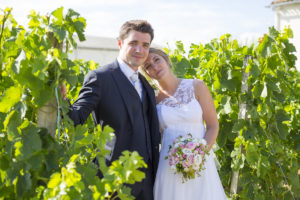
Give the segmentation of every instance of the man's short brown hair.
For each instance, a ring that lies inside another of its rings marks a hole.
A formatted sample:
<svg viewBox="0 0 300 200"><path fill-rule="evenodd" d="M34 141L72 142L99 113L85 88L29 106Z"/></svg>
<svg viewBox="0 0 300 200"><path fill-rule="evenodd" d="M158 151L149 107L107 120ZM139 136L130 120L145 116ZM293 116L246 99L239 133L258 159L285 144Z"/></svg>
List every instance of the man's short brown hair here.
<svg viewBox="0 0 300 200"><path fill-rule="evenodd" d="M118 40L119 39L122 41L127 38L128 35L131 30L133 30L144 33L148 33L151 37L151 41L153 40L154 36L154 32L151 26L147 21L143 20L131 20L126 22L125 22L120 29L119 36Z"/></svg>

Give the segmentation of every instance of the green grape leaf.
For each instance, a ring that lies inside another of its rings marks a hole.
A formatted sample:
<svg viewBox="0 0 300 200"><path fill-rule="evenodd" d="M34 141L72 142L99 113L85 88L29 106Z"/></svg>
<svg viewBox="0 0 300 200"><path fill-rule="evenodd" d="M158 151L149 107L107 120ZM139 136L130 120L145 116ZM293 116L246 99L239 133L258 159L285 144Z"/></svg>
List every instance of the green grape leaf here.
<svg viewBox="0 0 300 200"><path fill-rule="evenodd" d="M9 141L13 141L15 138L19 136L19 130L16 128L22 123L21 121L21 117L19 112L15 110L8 114L4 122L4 127L6 130L8 135L8 139Z"/></svg>
<svg viewBox="0 0 300 200"><path fill-rule="evenodd" d="M25 193L31 189L32 184L31 175L29 173L25 173L24 176L18 176L17 182L16 185L16 190L18 197L22 197Z"/></svg>
<svg viewBox="0 0 300 200"><path fill-rule="evenodd" d="M253 143L248 143L250 144L246 145L246 161L251 165L256 165L258 160L260 156L259 151L257 147L258 146Z"/></svg>
<svg viewBox="0 0 300 200"><path fill-rule="evenodd" d="M13 86L8 88L5 92L5 94L1 97L0 102L0 112L8 113L11 108L18 102L20 101L22 93L22 89L18 84L17 86Z"/></svg>
<svg viewBox="0 0 300 200"><path fill-rule="evenodd" d="M59 183L60 184L62 180L61 179L61 174L59 173L55 173L53 174L52 174L48 183L47 187L50 188L54 188L59 187Z"/></svg>
<svg viewBox="0 0 300 200"><path fill-rule="evenodd" d="M54 25L56 24L52 24L51 23L50 28L53 32L57 39L58 37L59 41L63 41L65 39L66 35L66 31L62 26Z"/></svg>
<svg viewBox="0 0 300 200"><path fill-rule="evenodd" d="M59 7L61 8L58 8L54 11L51 13L59 22L62 22L63 20L63 7Z"/></svg>

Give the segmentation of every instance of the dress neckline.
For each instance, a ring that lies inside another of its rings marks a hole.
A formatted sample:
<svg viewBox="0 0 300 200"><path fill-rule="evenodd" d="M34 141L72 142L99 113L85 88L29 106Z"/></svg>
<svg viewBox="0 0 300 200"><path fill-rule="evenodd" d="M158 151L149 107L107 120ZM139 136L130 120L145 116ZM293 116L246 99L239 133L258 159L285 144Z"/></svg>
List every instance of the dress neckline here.
<svg viewBox="0 0 300 200"><path fill-rule="evenodd" d="M165 101L167 99L171 98L175 98L175 94L176 95L184 80L185 79L181 79L181 80L176 89L173 95L167 96L169 97L166 97L156 104L158 105Z"/></svg>

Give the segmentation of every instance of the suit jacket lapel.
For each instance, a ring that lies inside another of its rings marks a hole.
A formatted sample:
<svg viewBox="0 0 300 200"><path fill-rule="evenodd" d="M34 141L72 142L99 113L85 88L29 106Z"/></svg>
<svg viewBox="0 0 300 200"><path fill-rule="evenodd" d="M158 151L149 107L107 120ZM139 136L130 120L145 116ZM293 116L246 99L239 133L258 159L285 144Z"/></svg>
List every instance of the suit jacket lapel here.
<svg viewBox="0 0 300 200"><path fill-rule="evenodd" d="M150 99L150 101L152 108L156 108L155 98L154 94L153 89L148 82L145 77L140 74L139 75L139 79L141 80L142 84L144 87Z"/></svg>
<svg viewBox="0 0 300 200"><path fill-rule="evenodd" d="M113 71L112 76L114 81L116 84L118 89L126 108L130 118L131 123L133 124L134 122L133 113L130 112L129 109L128 109L133 102L131 99L133 98L131 97L138 98L140 101L140 98L138 94L133 86L125 75L124 75L119 66L117 60L115 60L113 68L112 67Z"/></svg>

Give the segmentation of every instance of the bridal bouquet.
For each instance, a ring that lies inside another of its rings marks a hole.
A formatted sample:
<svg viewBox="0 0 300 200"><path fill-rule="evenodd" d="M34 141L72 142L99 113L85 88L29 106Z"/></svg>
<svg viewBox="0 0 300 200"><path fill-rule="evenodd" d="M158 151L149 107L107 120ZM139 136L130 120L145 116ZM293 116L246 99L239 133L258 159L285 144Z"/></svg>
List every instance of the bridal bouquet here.
<svg viewBox="0 0 300 200"><path fill-rule="evenodd" d="M200 177L200 171L204 169L204 165L207 154L208 156L208 152L206 149L206 140L198 138L193 138L190 133L185 136L179 136L174 140L172 145L169 145L169 149L168 154L164 159L168 160L172 171L179 174L182 174L183 182L184 182L190 179L194 179L196 175Z"/></svg>

